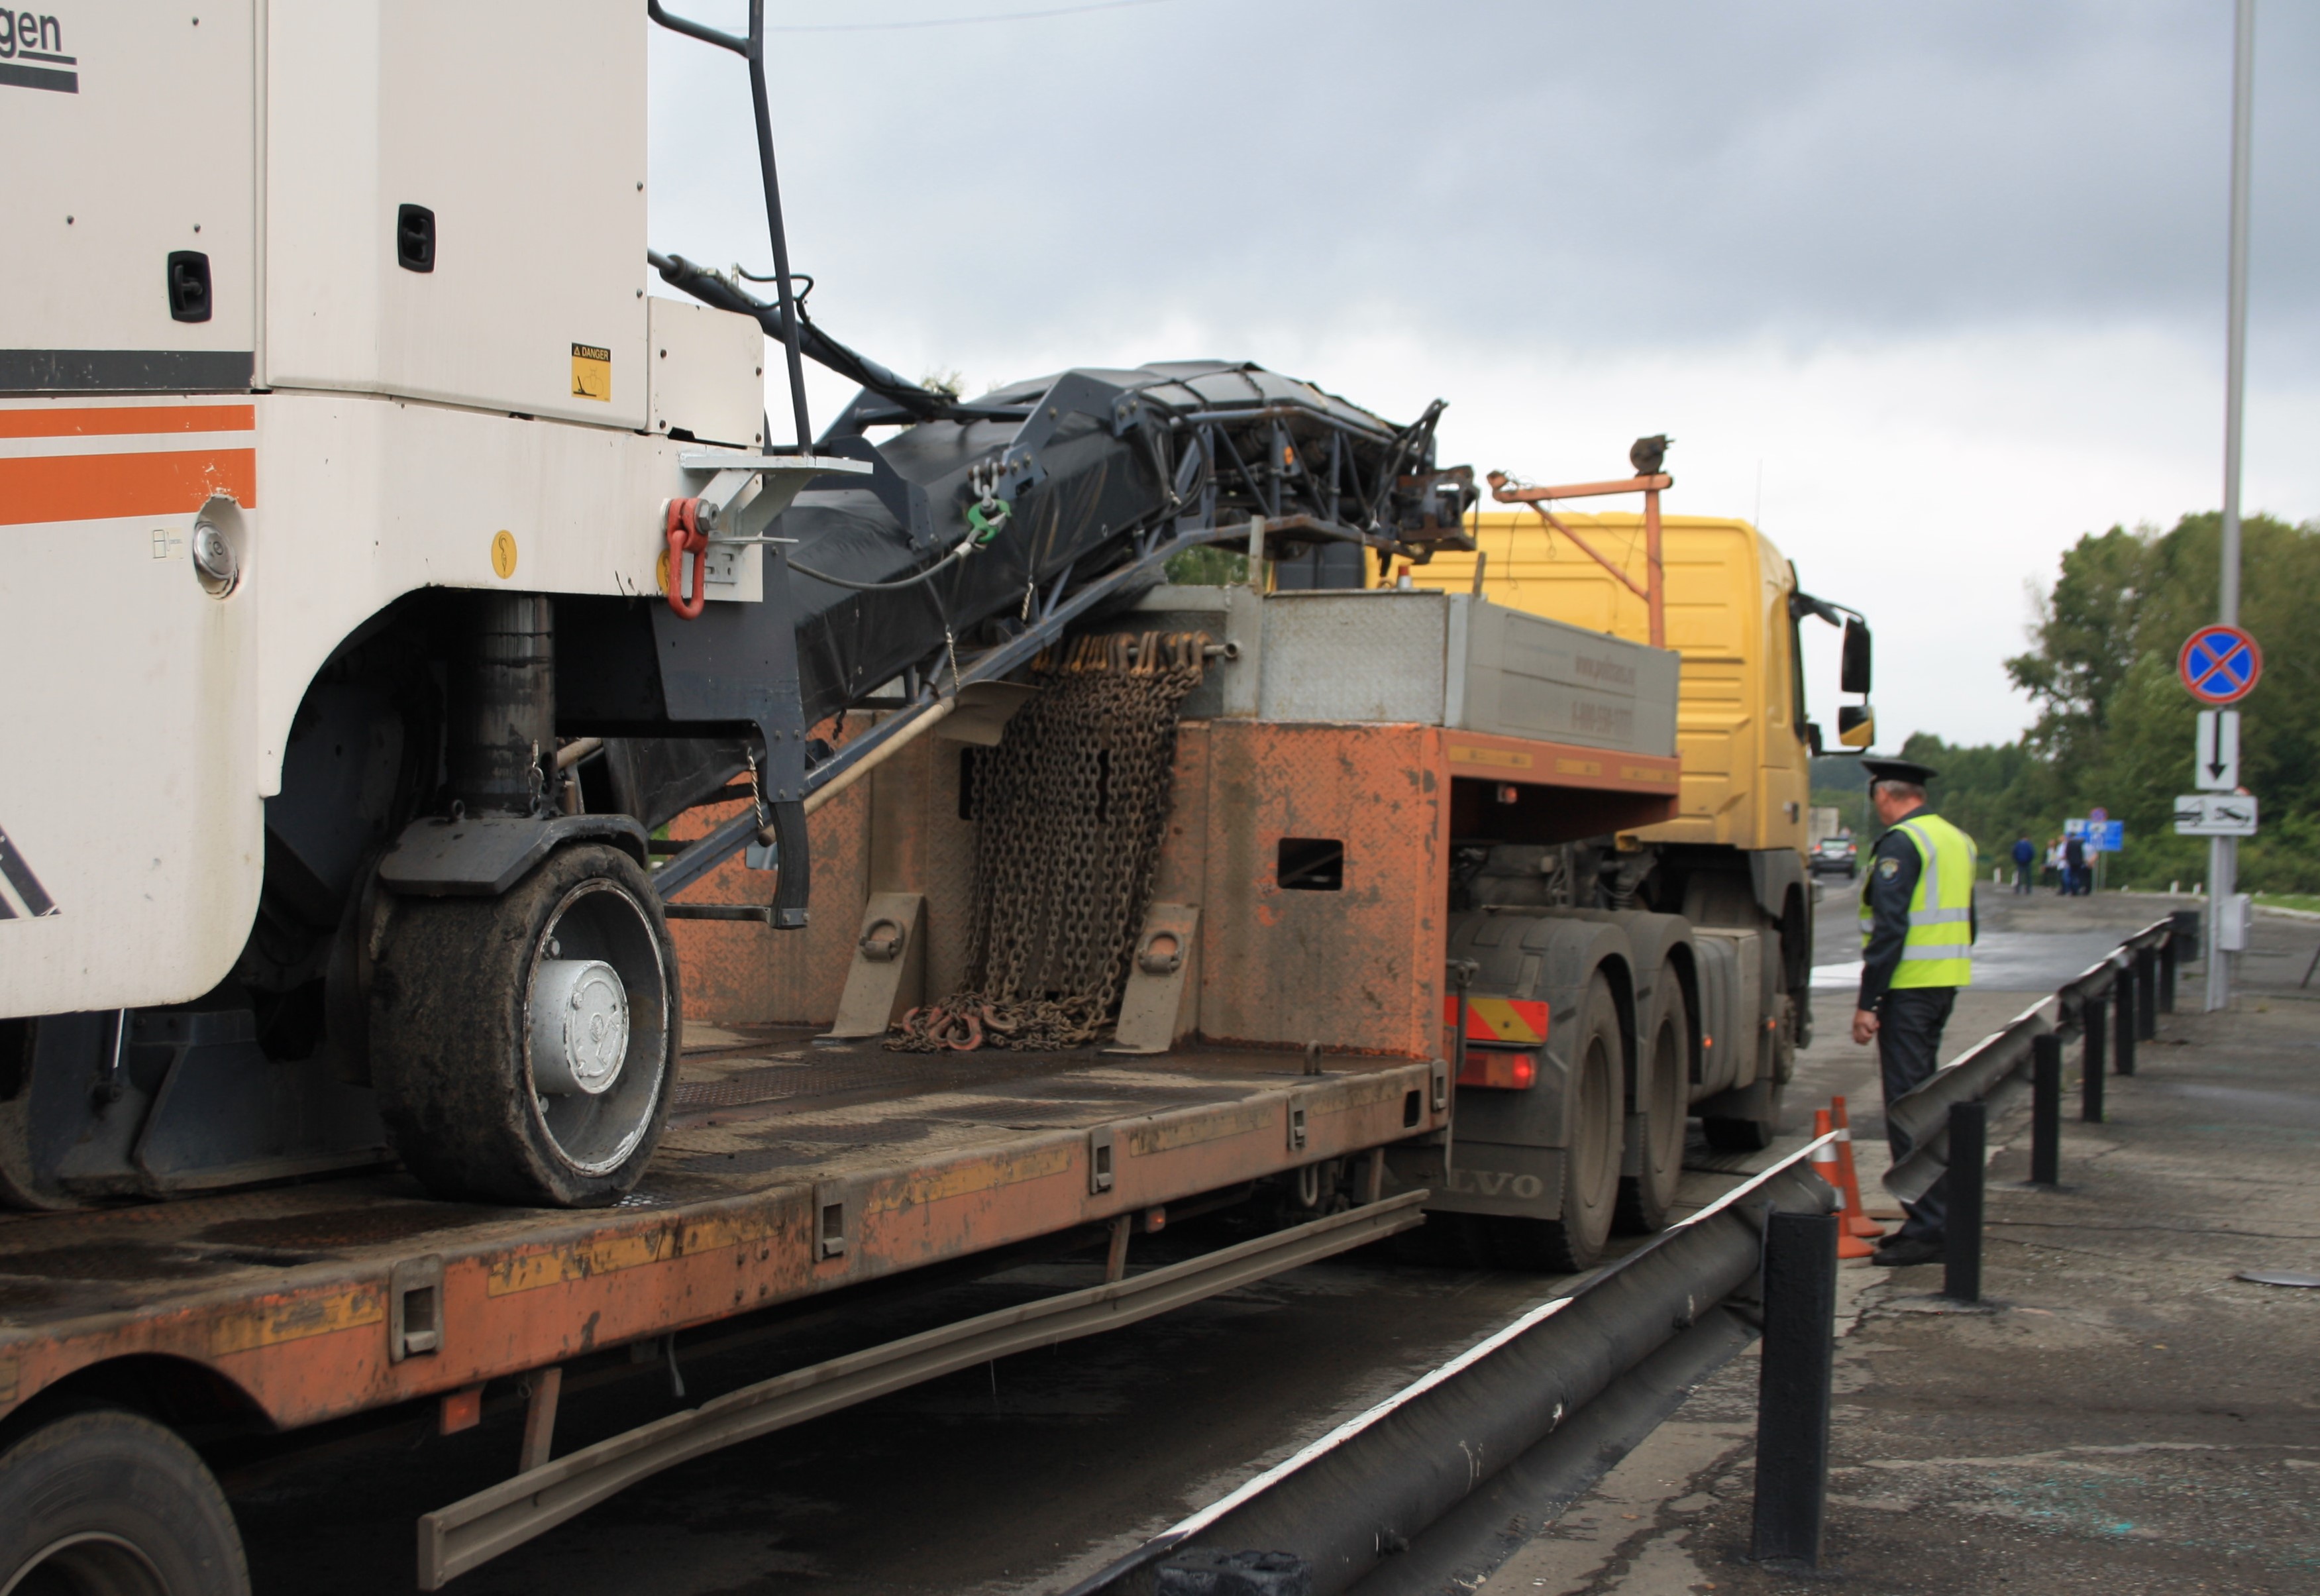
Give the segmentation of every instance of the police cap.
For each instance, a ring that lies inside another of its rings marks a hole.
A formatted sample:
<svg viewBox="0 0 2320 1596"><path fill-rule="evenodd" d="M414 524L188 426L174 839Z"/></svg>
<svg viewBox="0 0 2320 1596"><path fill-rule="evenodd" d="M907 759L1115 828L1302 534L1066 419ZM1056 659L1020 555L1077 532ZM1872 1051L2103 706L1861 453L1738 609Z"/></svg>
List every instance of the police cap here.
<svg viewBox="0 0 2320 1596"><path fill-rule="evenodd" d="M1899 758L1864 758L1860 761L1871 784L1890 781L1925 786L1935 779L1938 772L1920 763Z"/></svg>

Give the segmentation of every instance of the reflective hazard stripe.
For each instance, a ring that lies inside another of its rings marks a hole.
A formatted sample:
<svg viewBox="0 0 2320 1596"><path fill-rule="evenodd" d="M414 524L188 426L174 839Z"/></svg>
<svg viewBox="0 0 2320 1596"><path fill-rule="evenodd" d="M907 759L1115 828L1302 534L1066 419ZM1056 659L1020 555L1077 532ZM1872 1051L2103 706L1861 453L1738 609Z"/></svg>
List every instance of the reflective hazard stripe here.
<svg viewBox="0 0 2320 1596"><path fill-rule="evenodd" d="M1468 997L1466 1038L1471 1041L1527 1047L1543 1045L1549 1031L1550 1005L1542 1001L1480 996ZM1458 1017L1458 998L1455 993L1445 996L1443 1025L1455 1029Z"/></svg>
<svg viewBox="0 0 2320 1596"><path fill-rule="evenodd" d="M1966 922L1971 920L1971 909L1953 908L1950 909L1933 909L1913 911L1908 918L1908 923L1914 926Z"/></svg>

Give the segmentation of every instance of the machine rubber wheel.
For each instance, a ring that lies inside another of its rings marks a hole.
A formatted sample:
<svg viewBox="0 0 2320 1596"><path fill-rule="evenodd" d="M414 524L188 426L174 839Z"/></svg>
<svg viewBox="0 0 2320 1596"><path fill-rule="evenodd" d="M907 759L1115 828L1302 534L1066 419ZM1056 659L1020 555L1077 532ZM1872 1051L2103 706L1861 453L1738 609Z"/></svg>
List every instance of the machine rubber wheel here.
<svg viewBox="0 0 2320 1596"><path fill-rule="evenodd" d="M1687 1126L1690 1081L1689 1010L1683 992L1672 971L1663 971L1659 978L1665 993L1643 1044L1644 1059L1652 1068L1647 1102L1639 1102L1633 1132L1639 1143L1638 1174L1621 1176L1616 1222L1627 1232L1650 1234L1663 1229L1681 1179Z"/></svg>
<svg viewBox="0 0 2320 1596"><path fill-rule="evenodd" d="M677 965L659 899L641 867L614 847L586 843L559 849L502 898L407 898L396 901L374 964L370 1004L373 1073L389 1136L407 1166L439 1197L574 1208L613 1202L638 1183L665 1123L682 1037Z"/></svg>
<svg viewBox="0 0 2320 1596"><path fill-rule="evenodd" d="M11 1596L248 1596L249 1586L243 1549L231 1510L213 1476L186 1441L159 1423L125 1410L93 1408L53 1419L0 1453L0 1591Z"/></svg>
<svg viewBox="0 0 2320 1596"><path fill-rule="evenodd" d="M1579 1041L1571 1056L1569 1141L1563 1153L1561 1217L1553 1220L1500 1218L1494 1225L1501 1263L1510 1268L1570 1274L1590 1268L1600 1260L1613 1220L1618 1196L1623 1137L1625 1058L1616 1002L1607 976L1593 975L1577 1029Z"/></svg>

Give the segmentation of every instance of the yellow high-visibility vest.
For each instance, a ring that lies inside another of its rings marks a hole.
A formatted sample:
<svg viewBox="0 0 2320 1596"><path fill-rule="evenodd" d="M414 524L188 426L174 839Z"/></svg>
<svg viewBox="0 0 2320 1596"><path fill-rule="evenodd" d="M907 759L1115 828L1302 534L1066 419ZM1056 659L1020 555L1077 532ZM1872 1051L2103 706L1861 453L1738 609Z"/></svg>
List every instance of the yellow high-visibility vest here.
<svg viewBox="0 0 2320 1596"><path fill-rule="evenodd" d="M1909 908L1908 924L1900 962L1890 983L1892 988L1965 987L1971 982L1972 893L1978 874L1978 852L1972 839L1938 815L1917 814L1904 820L1892 829L1905 836L1918 851L1921 867ZM1864 950L1874 930L1869 884L1874 880L1873 869L1864 879L1860 914Z"/></svg>

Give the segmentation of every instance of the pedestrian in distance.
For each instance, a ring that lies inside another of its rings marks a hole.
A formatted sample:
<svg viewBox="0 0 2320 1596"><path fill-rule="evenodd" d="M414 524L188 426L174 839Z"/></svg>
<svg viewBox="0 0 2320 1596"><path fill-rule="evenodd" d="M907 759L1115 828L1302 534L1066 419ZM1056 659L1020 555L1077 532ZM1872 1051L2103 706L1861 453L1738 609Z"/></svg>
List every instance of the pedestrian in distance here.
<svg viewBox="0 0 2320 1596"><path fill-rule="evenodd" d="M2012 851L2016 872L2014 891L2018 896L2032 893L2032 869L2036 858L2036 849L2025 833L2019 835Z"/></svg>
<svg viewBox="0 0 2320 1596"><path fill-rule="evenodd" d="M2049 844L2046 858L2047 876L2058 896L2066 891L2068 884L2063 873L2065 854L2063 839L2056 836Z"/></svg>
<svg viewBox="0 0 2320 1596"><path fill-rule="evenodd" d="M1971 984L1971 948L1979 931L1973 892L1980 864L1972 839L1934 812L1926 797L1935 771L1908 760L1863 758L1872 808L1886 828L1864 875L1860 914L1863 941L1863 970L1851 1033L1856 1045L1877 1044L1891 1153L1897 1162L1909 1151L1908 1140L1891 1120L1890 1106L1935 1073L1942 1035L1960 989ZM1906 1204L1902 1229L1880 1244L1871 1262L1880 1266L1903 1266L1941 1260L1945 1253L1946 1174L1914 1202Z"/></svg>
<svg viewBox="0 0 2320 1596"><path fill-rule="evenodd" d="M2066 839L2064 846L2064 868L2065 892L2067 895L2084 895L2089 891L2084 839L2080 836L2072 835Z"/></svg>

